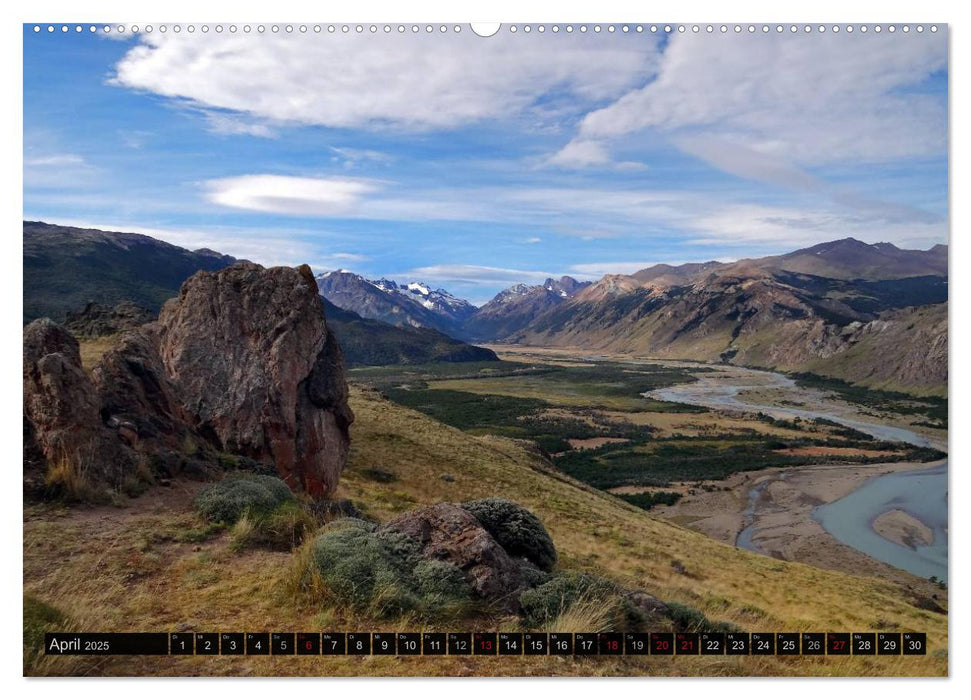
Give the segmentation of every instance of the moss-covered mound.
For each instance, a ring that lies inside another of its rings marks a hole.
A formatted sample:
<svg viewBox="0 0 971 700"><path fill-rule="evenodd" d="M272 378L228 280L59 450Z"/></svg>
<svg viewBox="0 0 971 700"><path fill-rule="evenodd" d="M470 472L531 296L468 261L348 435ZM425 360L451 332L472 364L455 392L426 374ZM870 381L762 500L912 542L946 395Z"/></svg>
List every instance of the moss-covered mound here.
<svg viewBox="0 0 971 700"><path fill-rule="evenodd" d="M195 507L201 515L212 522L235 523L246 513L254 516L269 513L285 502L294 500L293 494L285 483L276 477L250 474L241 474L228 477L201 490L195 500Z"/></svg>
<svg viewBox="0 0 971 700"><path fill-rule="evenodd" d="M460 506L474 516L492 536L510 555L525 558L543 571L551 571L556 562L557 556L552 539L540 520L532 512L513 502L499 498L489 498L464 503Z"/></svg>
<svg viewBox="0 0 971 700"><path fill-rule="evenodd" d="M585 573L569 572L554 576L544 583L521 594L520 603L525 625L529 628L541 628L556 625L557 620L585 605L594 616L605 616L606 628L620 629L627 626L628 617L638 618L636 611L626 603L623 589L611 580Z"/></svg>
<svg viewBox="0 0 971 700"><path fill-rule="evenodd" d="M426 617L435 617L447 612L455 615L471 603L471 590L461 570L446 562L421 559L419 543L402 533L377 529L374 524L356 518L343 518L326 525L312 543L311 565L330 595L339 603L381 617L388 617L413 612Z"/></svg>

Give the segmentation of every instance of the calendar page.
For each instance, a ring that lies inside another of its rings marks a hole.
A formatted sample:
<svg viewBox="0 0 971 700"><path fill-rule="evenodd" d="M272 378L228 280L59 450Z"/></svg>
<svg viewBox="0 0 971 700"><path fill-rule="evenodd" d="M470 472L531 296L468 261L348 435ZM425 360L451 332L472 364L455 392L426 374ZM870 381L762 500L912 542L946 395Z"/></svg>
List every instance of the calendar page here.
<svg viewBox="0 0 971 700"><path fill-rule="evenodd" d="M25 676L948 676L948 26L934 23L227 23L23 24L23 668Z"/></svg>

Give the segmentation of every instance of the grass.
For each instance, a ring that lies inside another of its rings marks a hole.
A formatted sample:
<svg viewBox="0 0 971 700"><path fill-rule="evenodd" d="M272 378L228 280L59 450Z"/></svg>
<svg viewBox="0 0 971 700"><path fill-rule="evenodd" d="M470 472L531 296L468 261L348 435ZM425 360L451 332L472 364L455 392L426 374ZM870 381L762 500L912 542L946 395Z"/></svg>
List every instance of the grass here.
<svg viewBox="0 0 971 700"><path fill-rule="evenodd" d="M397 658L393 657L347 658L275 657L108 657L85 669L69 658L44 658L44 666L27 669L30 674L89 673L112 675L462 675L819 675L947 675L947 616L916 608L906 587L876 578L821 570L764 557L730 547L673 524L564 475L529 447L504 438L472 436L381 398L376 392L352 387L351 403L356 415L349 465L336 494L363 506L379 521L391 518L401 497L415 504L503 497L521 504L540 517L559 551L558 569L587 571L696 609L710 620L725 620L752 631L862 631L887 627L926 632L930 654L925 657L702 657L677 659L649 658ZM234 552L228 532L218 532L201 542L180 542L175 534L206 525L190 506L198 484L180 482L169 489L155 487L138 499L136 508L51 508L28 506L24 512L24 591L53 606L86 629L174 631L184 626L201 631L235 630L376 629L387 631L497 629L515 621L492 615L423 623L408 617L384 621L315 599L312 580L295 586L294 565L308 553L301 547L293 553L252 549ZM394 483L375 482L361 473L377 464L400 475ZM439 477L444 471L454 476L449 483Z"/></svg>
<svg viewBox="0 0 971 700"><path fill-rule="evenodd" d="M96 338L86 339L79 343L80 355L82 366L89 372L101 359L105 353L112 349L117 342L119 338L118 334L114 334Z"/></svg>

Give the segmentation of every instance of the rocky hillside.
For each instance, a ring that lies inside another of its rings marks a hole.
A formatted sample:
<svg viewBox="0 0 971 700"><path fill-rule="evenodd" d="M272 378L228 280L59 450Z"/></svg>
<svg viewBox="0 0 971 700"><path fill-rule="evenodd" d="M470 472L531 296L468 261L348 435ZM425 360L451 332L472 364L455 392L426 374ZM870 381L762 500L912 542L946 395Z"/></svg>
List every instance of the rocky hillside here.
<svg viewBox="0 0 971 700"><path fill-rule="evenodd" d="M24 324L44 316L59 322L64 321L68 312L80 309L90 302L113 306L121 302L129 302L156 312L187 278L200 270L215 271L234 263L237 259L206 249L192 251L140 234L110 232L23 221Z"/></svg>
<svg viewBox="0 0 971 700"><path fill-rule="evenodd" d="M347 458L352 414L348 406L343 357L335 336L324 320L323 302L309 268L265 268L251 263L237 263L219 272L199 272L184 283L178 297L167 302L157 321L126 332L89 372L82 366L77 342L65 329L48 319L38 319L24 328L24 378L25 490L29 495L60 494L77 497L106 488L116 490L183 473L203 474L227 463L274 470L291 486L318 496L333 492Z"/></svg>

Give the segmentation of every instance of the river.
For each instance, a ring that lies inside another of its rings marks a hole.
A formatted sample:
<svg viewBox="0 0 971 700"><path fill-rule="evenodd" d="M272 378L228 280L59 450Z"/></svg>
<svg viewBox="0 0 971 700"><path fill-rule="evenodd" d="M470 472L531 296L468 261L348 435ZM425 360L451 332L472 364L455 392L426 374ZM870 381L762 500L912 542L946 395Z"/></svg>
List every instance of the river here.
<svg viewBox="0 0 971 700"><path fill-rule="evenodd" d="M844 497L814 509L813 518L831 535L841 542L876 559L925 578L935 576L944 582L948 579L948 465L946 461L934 467L873 477ZM819 405L826 400L820 392L812 392L816 408L785 405L771 405L748 402L738 397L744 391L772 390L791 391L794 399L798 399L808 391L799 388L792 379L773 372L732 368L726 371L701 374L698 382L670 387L647 393L652 398L704 406L713 409L762 412L777 418L826 419L869 434L880 440L897 441L922 446L932 445L928 438L906 429L849 417L835 405L832 411L819 409ZM933 533L933 543L912 548L885 539L873 529L874 519L891 510L901 510L924 523ZM756 509L761 494L768 484L767 480L750 490L747 507L743 514L746 525L738 535L736 545L759 552L753 540Z"/></svg>

